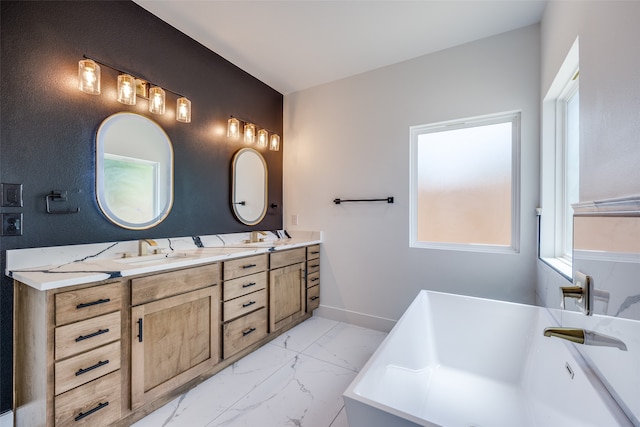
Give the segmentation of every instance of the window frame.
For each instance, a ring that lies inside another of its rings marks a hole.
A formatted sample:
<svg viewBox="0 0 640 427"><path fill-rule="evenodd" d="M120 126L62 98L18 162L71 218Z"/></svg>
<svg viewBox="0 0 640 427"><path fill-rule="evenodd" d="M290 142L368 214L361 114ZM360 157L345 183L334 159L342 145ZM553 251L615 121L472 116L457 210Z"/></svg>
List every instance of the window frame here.
<svg viewBox="0 0 640 427"><path fill-rule="evenodd" d="M567 199L567 177L566 173L568 160L567 145L567 102L579 92L579 39L576 39L562 64L545 97L542 104L541 166L541 200L538 255L540 259L570 281L572 274L572 256L573 240L568 238L567 225L574 223L566 218L572 205ZM578 124L580 119L578 105ZM579 163L577 173L579 180Z"/></svg>
<svg viewBox="0 0 640 427"><path fill-rule="evenodd" d="M410 204L409 233L409 244L411 248L464 251L492 253L520 253L520 207L521 121L521 110L472 117L428 124L412 126L410 128L410 173L409 200ZM418 240L418 140L420 135L442 131L478 127L488 125L508 122L512 123L511 160L511 241L509 245L500 245L469 243L426 242Z"/></svg>

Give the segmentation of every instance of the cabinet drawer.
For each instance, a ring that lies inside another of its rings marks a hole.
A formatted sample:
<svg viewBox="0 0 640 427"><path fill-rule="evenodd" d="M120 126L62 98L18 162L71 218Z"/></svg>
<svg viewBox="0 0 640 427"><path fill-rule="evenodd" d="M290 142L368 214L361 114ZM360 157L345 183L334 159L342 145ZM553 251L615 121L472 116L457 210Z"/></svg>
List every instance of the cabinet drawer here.
<svg viewBox="0 0 640 427"><path fill-rule="evenodd" d="M306 312L310 312L319 307L320 299L320 286L314 286L307 289L307 293Z"/></svg>
<svg viewBox="0 0 640 427"><path fill-rule="evenodd" d="M319 272L320 268L320 263L319 258L315 260L307 261L306 266L308 275L314 273Z"/></svg>
<svg viewBox="0 0 640 427"><path fill-rule="evenodd" d="M55 394L58 395L120 368L120 342L118 341L62 361L55 363Z"/></svg>
<svg viewBox="0 0 640 427"><path fill-rule="evenodd" d="M224 358L228 358L239 351L259 341L267 335L267 310L264 308L225 324L223 327L223 354Z"/></svg>
<svg viewBox="0 0 640 427"><path fill-rule="evenodd" d="M260 308L265 307L267 302L267 294L266 289L262 289L262 290L255 292L224 302L223 307L223 322L225 322Z"/></svg>
<svg viewBox="0 0 640 427"><path fill-rule="evenodd" d="M116 312L55 328L55 359L59 360L100 346L113 341L119 340L121 336L121 311Z"/></svg>
<svg viewBox="0 0 640 427"><path fill-rule="evenodd" d="M223 284L223 300L226 301L253 292L266 288L267 278L267 271L243 277L226 281Z"/></svg>
<svg viewBox="0 0 640 427"><path fill-rule="evenodd" d="M137 305L207 287L220 282L220 264L210 264L171 272L158 274L135 279L132 279L132 305Z"/></svg>
<svg viewBox="0 0 640 427"><path fill-rule="evenodd" d="M100 426L106 426L119 419L121 415L121 386L120 371L116 371L82 386L55 397L55 427L81 426L93 427Z"/></svg>
<svg viewBox="0 0 640 427"><path fill-rule="evenodd" d="M320 284L320 274L319 272L315 272L307 275L306 287L309 288Z"/></svg>
<svg viewBox="0 0 640 427"><path fill-rule="evenodd" d="M121 282L96 286L68 292L59 293L55 295L55 313L56 325L61 325L82 320L115 311L120 310L122 301L122 286Z"/></svg>
<svg viewBox="0 0 640 427"><path fill-rule="evenodd" d="M318 259L320 256L320 246L318 245L315 245L307 247L307 260Z"/></svg>
<svg viewBox="0 0 640 427"><path fill-rule="evenodd" d="M268 253L224 262L224 270L223 277L225 281L234 278L246 276L255 273L267 270L268 258Z"/></svg>
<svg viewBox="0 0 640 427"><path fill-rule="evenodd" d="M278 252L274 252L270 254L270 268L274 269L302 262L304 262L306 258L306 248L297 248Z"/></svg>

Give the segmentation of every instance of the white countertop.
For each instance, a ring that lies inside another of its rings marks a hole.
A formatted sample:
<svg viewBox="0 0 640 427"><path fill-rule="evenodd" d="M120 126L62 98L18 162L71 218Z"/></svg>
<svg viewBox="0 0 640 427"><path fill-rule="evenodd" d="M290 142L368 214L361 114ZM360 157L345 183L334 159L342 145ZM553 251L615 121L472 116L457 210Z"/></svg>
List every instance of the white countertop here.
<svg viewBox="0 0 640 427"><path fill-rule="evenodd" d="M205 247L198 248L186 238L157 240L159 247L166 240L170 249L163 249L167 253L123 258L121 252L115 252L114 246L122 244L117 249L132 248L132 242L122 242L7 251L7 275L36 289L42 291L75 285L101 281L112 278L154 273L172 269L188 267L254 255L296 248L321 243L321 234L318 232L294 233L292 238L277 239L256 243L242 243L242 234L208 236L202 238ZM38 261L47 260L52 261L44 265L37 265ZM220 246L208 246L214 242Z"/></svg>

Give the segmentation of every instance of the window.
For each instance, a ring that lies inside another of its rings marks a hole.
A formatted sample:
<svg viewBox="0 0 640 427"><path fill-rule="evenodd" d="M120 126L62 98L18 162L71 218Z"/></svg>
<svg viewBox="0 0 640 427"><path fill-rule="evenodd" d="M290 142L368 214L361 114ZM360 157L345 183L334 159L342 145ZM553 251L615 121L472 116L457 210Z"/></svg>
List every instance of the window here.
<svg viewBox="0 0 640 427"><path fill-rule="evenodd" d="M500 252L517 252L519 248L519 173L520 113L505 113L449 122L411 127L411 218L410 243L412 247Z"/></svg>
<svg viewBox="0 0 640 427"><path fill-rule="evenodd" d="M540 257L569 279L572 275L573 227L573 205L579 201L579 73L578 40L576 40L559 71L543 101L542 134L542 159L541 163L542 191L542 203L540 227Z"/></svg>

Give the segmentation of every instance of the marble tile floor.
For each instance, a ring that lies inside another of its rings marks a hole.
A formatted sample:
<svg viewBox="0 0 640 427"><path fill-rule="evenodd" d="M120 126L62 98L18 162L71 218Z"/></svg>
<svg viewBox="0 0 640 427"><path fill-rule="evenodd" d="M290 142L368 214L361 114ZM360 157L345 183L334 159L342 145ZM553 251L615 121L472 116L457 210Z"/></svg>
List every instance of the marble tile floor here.
<svg viewBox="0 0 640 427"><path fill-rule="evenodd" d="M219 373L136 423L135 427L349 427L342 397L343 392L385 337L385 333L334 321L314 316Z"/></svg>

